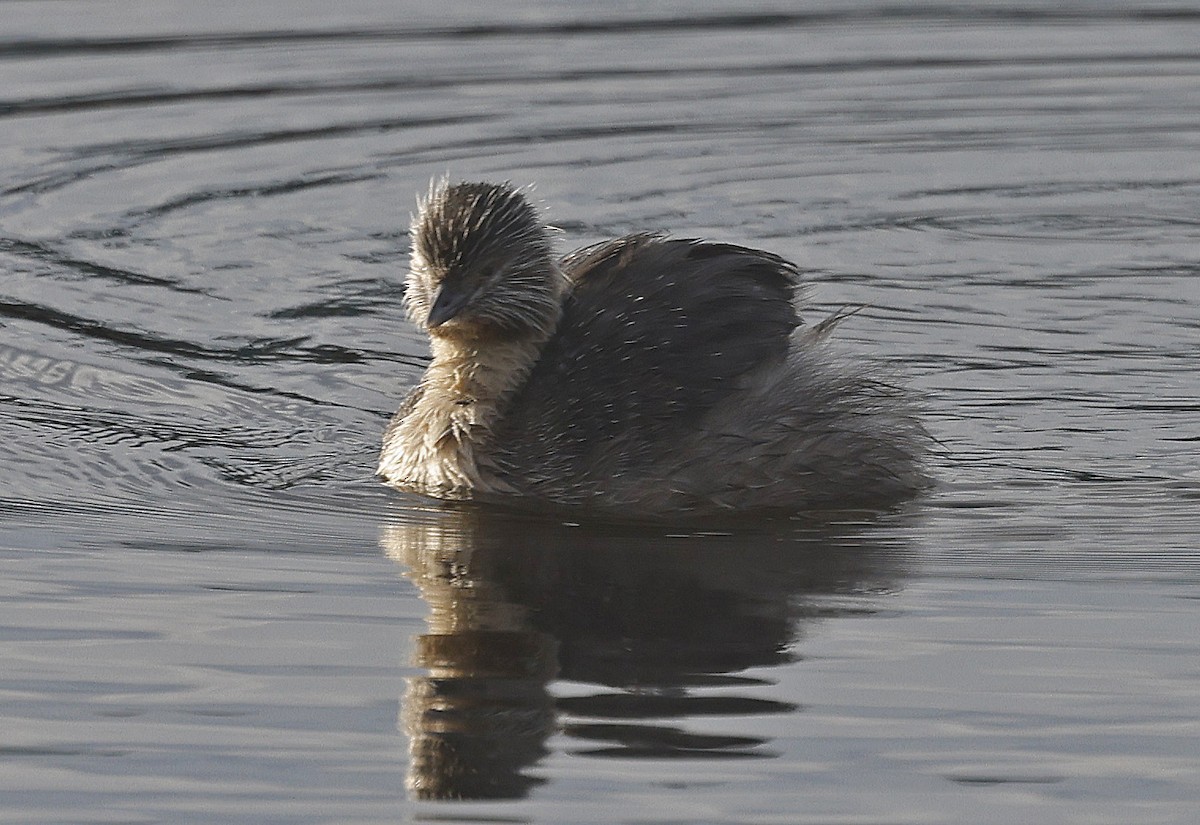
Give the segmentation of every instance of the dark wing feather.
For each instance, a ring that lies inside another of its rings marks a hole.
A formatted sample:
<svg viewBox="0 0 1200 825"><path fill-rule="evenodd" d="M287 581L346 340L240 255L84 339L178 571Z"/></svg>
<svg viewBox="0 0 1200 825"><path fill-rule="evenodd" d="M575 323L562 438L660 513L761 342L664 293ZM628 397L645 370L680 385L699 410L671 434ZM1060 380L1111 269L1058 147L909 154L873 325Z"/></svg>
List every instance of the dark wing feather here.
<svg viewBox="0 0 1200 825"><path fill-rule="evenodd" d="M563 261L563 272L574 282L558 331L547 345L524 387L516 394L496 435L498 444L518 466L540 461L555 473L585 473L597 454L619 439L622 455L645 460L661 445L676 443L678 434L736 389L742 376L786 357L791 332L800 324L792 301L799 277L795 266L780 257L743 247L641 234L610 241L575 252Z"/></svg>

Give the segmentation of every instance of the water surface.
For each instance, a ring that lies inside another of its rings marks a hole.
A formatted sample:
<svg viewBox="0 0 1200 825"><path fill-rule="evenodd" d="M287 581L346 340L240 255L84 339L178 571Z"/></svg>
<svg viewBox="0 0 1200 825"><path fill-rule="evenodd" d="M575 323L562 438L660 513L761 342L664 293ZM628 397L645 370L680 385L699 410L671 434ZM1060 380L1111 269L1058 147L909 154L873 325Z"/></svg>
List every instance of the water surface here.
<svg viewBox="0 0 1200 825"><path fill-rule="evenodd" d="M1186 3L888 5L869 2L800 4L551 4L479 9L471 4L202 3L155 6L34 1L4 5L0 45L0 554L2 558L0 822L653 822L1188 823L1199 801L1200 393L1200 9ZM847 356L889 361L927 400L939 489L900 513L699 531L683 525L626 526L438 506L385 491L371 478L380 430L426 362L426 346L401 309L408 213L433 176L532 182L565 250L628 231L657 229L767 247L808 269L810 318L850 303L867 307L839 329Z"/></svg>

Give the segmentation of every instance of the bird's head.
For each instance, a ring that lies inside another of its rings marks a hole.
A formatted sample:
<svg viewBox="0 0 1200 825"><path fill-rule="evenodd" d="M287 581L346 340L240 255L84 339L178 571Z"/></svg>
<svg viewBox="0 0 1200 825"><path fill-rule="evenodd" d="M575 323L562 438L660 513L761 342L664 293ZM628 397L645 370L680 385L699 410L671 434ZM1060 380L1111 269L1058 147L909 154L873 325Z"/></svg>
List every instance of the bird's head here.
<svg viewBox="0 0 1200 825"><path fill-rule="evenodd" d="M421 200L411 227L411 257L405 302L410 319L436 337L515 337L548 332L557 317L564 280L552 254L548 230L524 195L511 185L467 182L451 184L445 181L433 185L427 197Z"/></svg>

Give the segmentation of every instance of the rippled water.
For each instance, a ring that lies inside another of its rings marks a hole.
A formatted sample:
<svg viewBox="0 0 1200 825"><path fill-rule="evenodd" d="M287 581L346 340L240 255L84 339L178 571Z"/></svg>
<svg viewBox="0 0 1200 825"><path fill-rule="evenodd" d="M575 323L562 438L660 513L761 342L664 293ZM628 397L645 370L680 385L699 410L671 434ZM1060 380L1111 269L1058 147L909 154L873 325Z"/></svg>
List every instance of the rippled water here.
<svg viewBox="0 0 1200 825"><path fill-rule="evenodd" d="M553 4L477 8L474 4L274 3L131 4L28 1L0 8L0 498L1 822L1040 822L1187 823L1200 800L1200 460L1200 7L1186 3L880 4ZM427 358L399 303L413 195L439 174L533 182L565 249L640 228L765 246L810 268L813 311L867 304L841 331L848 353L892 361L927 398L940 489L902 513L835 524L746 525L700 534L670 525L567 524L496 512L444 509L385 491L371 479L379 432Z"/></svg>

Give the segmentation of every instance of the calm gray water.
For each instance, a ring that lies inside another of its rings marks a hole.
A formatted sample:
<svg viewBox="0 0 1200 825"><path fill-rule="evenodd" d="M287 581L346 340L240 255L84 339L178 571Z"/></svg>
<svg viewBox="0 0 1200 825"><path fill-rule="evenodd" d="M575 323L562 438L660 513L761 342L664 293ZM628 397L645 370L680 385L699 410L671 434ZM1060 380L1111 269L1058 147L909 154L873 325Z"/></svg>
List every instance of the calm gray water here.
<svg viewBox="0 0 1200 825"><path fill-rule="evenodd" d="M1200 4L1179 2L743 3L433 4L274 2L119 3L28 0L0 7L0 823L1195 823L1200 785ZM399 304L414 195L440 174L533 182L565 249L640 228L765 246L810 268L812 315L851 303L868 307L840 328L847 355L891 361L927 397L929 426L941 441L937 491L898 514L705 531L556 520L439 506L386 491L371 479L380 431L427 359Z"/></svg>

